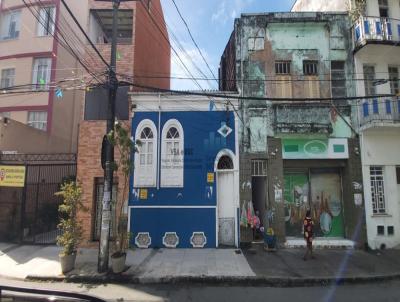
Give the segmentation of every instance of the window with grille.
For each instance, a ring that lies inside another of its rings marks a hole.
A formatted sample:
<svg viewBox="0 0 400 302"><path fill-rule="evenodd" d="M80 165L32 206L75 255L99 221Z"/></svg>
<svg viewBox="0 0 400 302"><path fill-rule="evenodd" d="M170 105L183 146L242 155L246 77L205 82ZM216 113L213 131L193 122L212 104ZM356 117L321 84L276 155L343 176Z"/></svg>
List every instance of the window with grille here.
<svg viewBox="0 0 400 302"><path fill-rule="evenodd" d="M386 18L389 17L389 11L388 0L378 0L379 9L380 17Z"/></svg>
<svg viewBox="0 0 400 302"><path fill-rule="evenodd" d="M290 74L291 66L291 62L289 61L278 61L276 62L275 63L275 74L278 75L288 75Z"/></svg>
<svg viewBox="0 0 400 302"><path fill-rule="evenodd" d="M3 40L16 39L19 37L20 29L20 20L21 12L19 11L11 11L13 12L6 13L1 15L0 20L0 40Z"/></svg>
<svg viewBox="0 0 400 302"><path fill-rule="evenodd" d="M101 227L102 211L102 207L104 188L104 183L103 179L96 179L95 182L95 220L93 234L93 240L100 240ZM118 191L118 186L115 182L113 185L112 192L111 214L111 218L110 231L111 237L113 237L115 233L115 225L116 221L115 202L117 201Z"/></svg>
<svg viewBox="0 0 400 302"><path fill-rule="evenodd" d="M376 88L374 84L375 80L375 67L371 65L364 65L363 68L364 81L365 91L365 95L367 96L376 95Z"/></svg>
<svg viewBox="0 0 400 302"><path fill-rule="evenodd" d="M252 176L254 177L263 176L267 176L267 160L252 160Z"/></svg>
<svg viewBox="0 0 400 302"><path fill-rule="evenodd" d="M375 214L382 214L386 213L385 204L384 182L383 167L377 166L371 166L370 169L370 176L371 194L371 198L373 210L374 215Z"/></svg>
<svg viewBox="0 0 400 302"><path fill-rule="evenodd" d="M289 61L278 61L276 62L275 63L275 73L276 75L274 84L275 88L275 97L280 98L291 98L292 96L292 81L290 71L291 73L291 62Z"/></svg>
<svg viewBox="0 0 400 302"><path fill-rule="evenodd" d="M184 157L184 135L182 126L177 119L171 119L166 122L163 128L162 133L162 142L161 165L161 187L183 187L183 179Z"/></svg>
<svg viewBox="0 0 400 302"><path fill-rule="evenodd" d="M28 119L27 124L32 127L38 129L45 131L47 130L47 112L43 111L44 112L36 111L31 111L33 112L28 112Z"/></svg>
<svg viewBox="0 0 400 302"><path fill-rule="evenodd" d="M40 11L38 21L38 30L37 34L40 36L47 36L52 35L54 34L55 24L55 11L56 11L54 6L50 6L52 7L45 7L40 9Z"/></svg>
<svg viewBox="0 0 400 302"><path fill-rule="evenodd" d="M34 60L33 73L33 78L32 83L36 86L32 87L38 90L42 90L48 89L48 83L50 82L51 70L51 58L39 58Z"/></svg>
<svg viewBox="0 0 400 302"><path fill-rule="evenodd" d="M1 81L0 88L6 88L14 86L15 73L15 69L13 68L9 68L7 69L3 69L1 72Z"/></svg>
<svg viewBox="0 0 400 302"><path fill-rule="evenodd" d="M398 94L399 92L399 80L398 67L389 67L388 69L390 86L391 92L391 94Z"/></svg>
<svg viewBox="0 0 400 302"><path fill-rule="evenodd" d="M318 61L303 61L303 74L306 75L318 75Z"/></svg>
<svg viewBox="0 0 400 302"><path fill-rule="evenodd" d="M345 62L343 61L331 61L331 78L332 82L331 86L332 92L332 97L346 97L347 95L346 83L345 68Z"/></svg>

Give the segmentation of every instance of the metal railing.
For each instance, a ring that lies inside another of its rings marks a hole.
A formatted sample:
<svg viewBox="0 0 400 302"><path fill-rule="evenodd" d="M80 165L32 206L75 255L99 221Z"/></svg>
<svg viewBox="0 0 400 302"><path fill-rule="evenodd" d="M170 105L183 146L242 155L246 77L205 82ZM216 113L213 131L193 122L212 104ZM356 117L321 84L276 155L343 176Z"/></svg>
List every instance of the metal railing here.
<svg viewBox="0 0 400 302"><path fill-rule="evenodd" d="M383 97L379 98L360 101L359 107L360 127L364 127L370 125L378 126L379 125L385 126L391 124L400 123L400 98L396 97L391 98L389 97Z"/></svg>
<svg viewBox="0 0 400 302"><path fill-rule="evenodd" d="M74 301L101 302L105 302L105 300L90 295L70 292L56 290L40 289L24 287L9 286L1 285L0 283L0 301L19 301Z"/></svg>
<svg viewBox="0 0 400 302"><path fill-rule="evenodd" d="M384 42L400 42L400 20L392 18L386 18L367 16L362 16L354 23L354 37L355 47L360 46L364 44L369 41Z"/></svg>

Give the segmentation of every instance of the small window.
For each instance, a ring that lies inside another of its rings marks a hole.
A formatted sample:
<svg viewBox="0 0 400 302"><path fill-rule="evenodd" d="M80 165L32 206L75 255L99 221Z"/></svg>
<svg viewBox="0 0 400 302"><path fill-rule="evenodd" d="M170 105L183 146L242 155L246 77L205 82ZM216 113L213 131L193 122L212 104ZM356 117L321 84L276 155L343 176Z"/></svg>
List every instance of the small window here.
<svg viewBox="0 0 400 302"><path fill-rule="evenodd" d="M396 172L397 184L400 184L400 167L396 167Z"/></svg>
<svg viewBox="0 0 400 302"><path fill-rule="evenodd" d="M389 67L388 69L390 86L391 92L391 94L395 95L399 94L399 77L398 68L396 67Z"/></svg>
<svg viewBox="0 0 400 302"><path fill-rule="evenodd" d="M345 62L343 61L331 61L331 76L332 82L331 86L332 92L332 97L345 97L347 96L346 85L345 66Z"/></svg>
<svg viewBox="0 0 400 302"><path fill-rule="evenodd" d="M376 86L374 85L375 79L375 67L371 65L364 65L363 68L364 81L365 91L365 95L367 96L376 95Z"/></svg>
<svg viewBox="0 0 400 302"><path fill-rule="evenodd" d="M47 130L47 112L31 111L33 112L28 112L28 120L27 124L32 127L38 129L45 131Z"/></svg>
<svg viewBox="0 0 400 302"><path fill-rule="evenodd" d="M40 36L47 36L52 35L54 34L55 26L55 7L51 6L52 7L45 7L40 9L40 11L38 21L38 33L36 33Z"/></svg>
<svg viewBox="0 0 400 302"><path fill-rule="evenodd" d="M289 61L279 61L275 62L275 74L280 75L289 75L291 71L291 62Z"/></svg>
<svg viewBox="0 0 400 302"><path fill-rule="evenodd" d="M0 21L1 19L0 28L0 40L5 40L16 39L19 37L20 29L20 20L21 12L19 11L11 11L13 12L6 13L1 16Z"/></svg>
<svg viewBox="0 0 400 302"><path fill-rule="evenodd" d="M393 102L389 99L387 99L385 100L386 114L391 114L392 112L391 102Z"/></svg>
<svg viewBox="0 0 400 302"><path fill-rule="evenodd" d="M377 228L377 234L381 236L383 236L385 234L384 230L385 230L384 226L380 225L378 225Z"/></svg>
<svg viewBox="0 0 400 302"><path fill-rule="evenodd" d="M225 155L221 157L218 162L218 167L217 165L218 170L232 170L234 167L232 159L229 156Z"/></svg>
<svg viewBox="0 0 400 302"><path fill-rule="evenodd" d="M3 69L1 72L1 83L0 88L8 88L14 86L15 73L15 69L13 68L9 68L7 69Z"/></svg>
<svg viewBox="0 0 400 302"><path fill-rule="evenodd" d="M48 83L50 82L51 70L51 58L40 58L34 60L33 73L33 78L32 82L35 86L33 87L39 90L44 90L48 89Z"/></svg>
<svg viewBox="0 0 400 302"><path fill-rule="evenodd" d="M378 0L379 9L380 17L386 18L389 17L389 11L388 0Z"/></svg>
<svg viewBox="0 0 400 302"><path fill-rule="evenodd" d="M387 233L389 236L393 236L394 234L394 226L388 226L387 229Z"/></svg>
<svg viewBox="0 0 400 302"><path fill-rule="evenodd" d="M252 160L252 176L254 177L263 176L267 176L267 160Z"/></svg>
<svg viewBox="0 0 400 302"><path fill-rule="evenodd" d="M303 74L306 75L318 75L318 61L303 61Z"/></svg>

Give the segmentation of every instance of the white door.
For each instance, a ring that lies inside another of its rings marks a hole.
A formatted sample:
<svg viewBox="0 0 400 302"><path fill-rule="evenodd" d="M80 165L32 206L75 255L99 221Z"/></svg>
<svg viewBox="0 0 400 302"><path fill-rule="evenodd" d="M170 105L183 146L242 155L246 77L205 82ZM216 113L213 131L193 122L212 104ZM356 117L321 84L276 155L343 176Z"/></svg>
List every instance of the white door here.
<svg viewBox="0 0 400 302"><path fill-rule="evenodd" d="M218 239L219 245L234 246L235 244L235 223L234 190L235 192L234 183L234 172L231 170L218 170L217 173L217 191L218 213Z"/></svg>

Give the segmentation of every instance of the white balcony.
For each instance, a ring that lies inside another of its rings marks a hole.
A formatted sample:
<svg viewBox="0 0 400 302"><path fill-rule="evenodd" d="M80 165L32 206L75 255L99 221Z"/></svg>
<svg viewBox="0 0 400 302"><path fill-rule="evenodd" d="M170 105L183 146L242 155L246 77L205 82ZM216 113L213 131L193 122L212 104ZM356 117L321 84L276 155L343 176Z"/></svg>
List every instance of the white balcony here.
<svg viewBox="0 0 400 302"><path fill-rule="evenodd" d="M400 20L391 18L372 17L368 16L363 16L358 19L354 25L354 33L353 31L355 45L355 49L358 49L363 46L369 43L373 43L378 44L378 43L387 44L394 44L400 42Z"/></svg>
<svg viewBox="0 0 400 302"><path fill-rule="evenodd" d="M391 98L389 97L384 97L367 100L363 100L359 105L360 129L362 131L366 130L370 128L385 127L400 127L400 98L396 97Z"/></svg>

